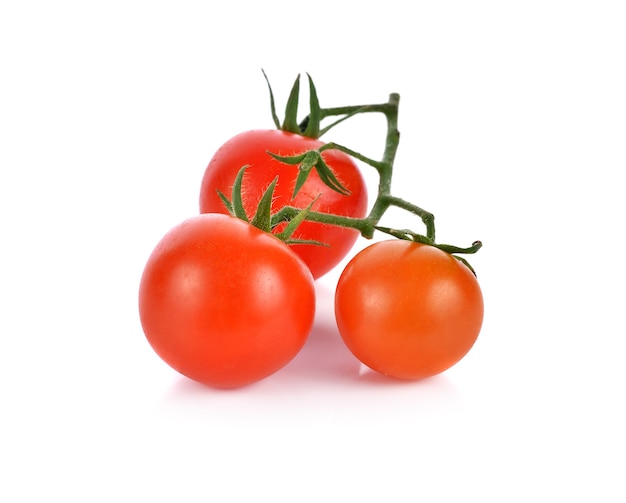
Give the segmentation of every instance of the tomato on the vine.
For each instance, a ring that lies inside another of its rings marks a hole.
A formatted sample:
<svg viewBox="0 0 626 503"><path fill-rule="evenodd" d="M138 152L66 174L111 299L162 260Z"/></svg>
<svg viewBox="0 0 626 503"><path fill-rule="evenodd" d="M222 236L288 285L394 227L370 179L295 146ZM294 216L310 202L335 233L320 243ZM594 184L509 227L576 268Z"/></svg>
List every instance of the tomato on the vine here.
<svg viewBox="0 0 626 503"><path fill-rule="evenodd" d="M342 273L337 285L335 299L335 313L339 331L348 348L363 364L380 373L400 379L414 380L432 376L447 370L463 358L475 343L482 325L484 310L482 293L476 278L469 268L451 255L432 246L401 239L375 243L361 251L350 261Z"/></svg>
<svg viewBox="0 0 626 503"><path fill-rule="evenodd" d="M286 206L305 208L315 200L312 211L363 219L367 210L367 193L365 181L358 167L350 157L342 152L330 149L323 152L322 157L343 187L350 192L346 195L335 191L322 181L314 169L292 201L292 197L299 170L296 166L286 164L272 157L268 152L282 156L293 156L317 149L324 144L320 140L276 129L278 130L251 130L235 136L221 146L210 161L203 176L200 193L200 213L224 213L228 212L217 191L230 196L236 175L244 165L249 165L242 185L243 205L248 214L254 213L262 193L274 178L278 176L272 204L272 213ZM327 273L345 257L359 236L358 231L344 227L307 221L299 226L294 238L320 242L329 246L309 244L296 244L290 245L309 267L315 279Z"/></svg>
<svg viewBox="0 0 626 503"><path fill-rule="evenodd" d="M175 370L196 381L216 387L236 387L252 383L273 374L293 359L303 346L312 328L315 311L315 293L313 277L303 261L284 243L275 237L237 218L220 214L203 214L189 218L169 231L160 241L148 259L141 279L139 291L139 308L141 323L147 340L158 355Z"/></svg>

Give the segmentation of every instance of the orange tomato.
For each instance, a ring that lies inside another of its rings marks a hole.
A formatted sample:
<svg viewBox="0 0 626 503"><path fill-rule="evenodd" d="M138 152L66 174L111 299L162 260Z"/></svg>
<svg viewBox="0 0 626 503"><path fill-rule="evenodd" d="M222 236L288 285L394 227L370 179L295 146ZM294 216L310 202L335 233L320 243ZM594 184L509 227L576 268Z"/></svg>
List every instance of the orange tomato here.
<svg viewBox="0 0 626 503"><path fill-rule="evenodd" d="M482 292L475 276L469 268L451 255L432 246L399 239L375 243L360 252L347 264L337 284L335 299L335 313L339 332L350 351L365 365L378 372L395 378L413 380L429 377L443 372L461 360L472 347L478 336L482 325L484 310Z"/></svg>

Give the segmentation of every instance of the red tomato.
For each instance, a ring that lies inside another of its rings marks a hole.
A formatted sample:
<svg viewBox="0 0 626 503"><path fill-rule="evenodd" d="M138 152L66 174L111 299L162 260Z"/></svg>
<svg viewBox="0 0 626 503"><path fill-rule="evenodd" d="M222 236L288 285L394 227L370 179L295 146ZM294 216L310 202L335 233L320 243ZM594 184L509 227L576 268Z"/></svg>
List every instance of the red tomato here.
<svg viewBox="0 0 626 503"><path fill-rule="evenodd" d="M378 372L395 378L412 380L433 376L446 370L458 362L470 350L478 336L483 320L483 298L478 282L469 268L450 255L434 247L403 240L394 240L375 243L361 251L348 263L337 284L335 300L335 313L339 331L348 348L365 365Z"/></svg>
<svg viewBox="0 0 626 503"><path fill-rule="evenodd" d="M140 318L146 338L157 354L174 369L193 380L216 387L234 387L249 384L271 375L289 362L303 346L312 327L315 310L315 291L312 275L300 258L283 242L237 218L218 214L205 214L193 217L176 226L162 238L148 259L140 282L139 297Z"/></svg>
<svg viewBox="0 0 626 503"><path fill-rule="evenodd" d="M325 185L314 169L294 200L291 200L299 168L278 161L269 155L268 151L281 156L292 156L316 149L323 145L321 141L281 130L252 130L238 135L226 142L215 154L209 163L202 180L200 196L200 213L228 212L217 194L218 189L230 198L234 179L242 166L249 165L242 182L242 190L244 207L249 216L253 215L263 192L275 177L279 176L272 205L272 213L287 205L304 208L321 194L311 210L346 216L361 218L367 214L367 191L361 172L351 158L344 153L334 150L325 151L322 155L325 162L350 194L344 196ZM359 235L357 230L307 221L302 223L292 238L310 239L325 243L330 246L294 244L292 248L308 265L314 277L318 278L329 271L347 255Z"/></svg>

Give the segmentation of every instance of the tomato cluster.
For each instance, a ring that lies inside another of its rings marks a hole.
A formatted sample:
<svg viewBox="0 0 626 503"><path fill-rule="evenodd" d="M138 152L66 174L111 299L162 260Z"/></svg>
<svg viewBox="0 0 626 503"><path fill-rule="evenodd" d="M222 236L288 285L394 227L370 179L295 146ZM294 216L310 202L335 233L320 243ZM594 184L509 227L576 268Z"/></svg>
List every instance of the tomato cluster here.
<svg viewBox="0 0 626 503"><path fill-rule="evenodd" d="M354 226L332 223L319 215L331 215L352 221L367 220L367 190L359 168L347 153L338 149L326 149L319 139L280 129L274 130L252 130L237 135L217 150L206 168L200 188L200 213L180 223L163 237L148 258L139 284L139 314L145 336L156 353L172 368L191 379L213 387L230 388L251 384L277 372L294 358L305 344L314 323L316 300L314 282L347 256L360 233ZM439 246L409 239L400 231L399 238L374 243L354 256L339 277L335 295L335 314L339 335L356 358L373 370L397 379L420 379L441 373L462 359L477 339L483 320L483 297L475 275L466 262ZM317 151L323 170L311 169L304 180L299 169L283 161ZM297 212L296 225L270 219L286 207ZM313 211L319 218L305 218Z"/></svg>

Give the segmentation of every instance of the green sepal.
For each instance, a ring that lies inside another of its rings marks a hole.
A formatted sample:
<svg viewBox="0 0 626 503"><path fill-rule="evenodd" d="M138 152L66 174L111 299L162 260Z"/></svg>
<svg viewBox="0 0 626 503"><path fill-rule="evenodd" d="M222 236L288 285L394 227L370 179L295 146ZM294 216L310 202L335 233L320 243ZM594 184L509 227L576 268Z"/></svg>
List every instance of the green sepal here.
<svg viewBox="0 0 626 503"><path fill-rule="evenodd" d="M456 259L468 267L475 277L477 277L476 271L474 269L471 265L465 258L457 256L456 254L473 254L477 252L482 246L482 241L476 241L469 247L465 248L461 248L451 245L434 245L438 248L452 255Z"/></svg>
<svg viewBox="0 0 626 503"><path fill-rule="evenodd" d="M316 151L308 151L304 156L300 164L299 168L299 172L294 186L294 190L292 196L292 200L294 199L308 178L312 168L316 165L319 160L320 156Z"/></svg>
<svg viewBox="0 0 626 503"><path fill-rule="evenodd" d="M319 158L315 166L315 167L320 178L327 186L339 193L343 195L349 195L350 191L341 184L334 174L326 164L322 157L319 153Z"/></svg>
<svg viewBox="0 0 626 503"><path fill-rule="evenodd" d="M300 224L304 221L310 212L314 203L318 200L319 196L306 207L297 213L288 223L281 233L276 234L276 236L283 241L287 242Z"/></svg>
<svg viewBox="0 0 626 503"><path fill-rule="evenodd" d="M294 189L293 193L292 194L291 200L295 199L297 195L301 188L308 178L309 174L310 174L310 170L304 170L300 169L299 172L295 182Z"/></svg>
<svg viewBox="0 0 626 503"><path fill-rule="evenodd" d="M270 96L270 103L272 118L277 129L313 138L318 138L322 135L321 128L322 111L321 109L315 85L310 75L307 73L309 85L309 113L303 123L299 124L297 118L299 102L300 88L300 76L299 73L293 85L288 99L286 105L284 121L281 126L280 120L277 115L274 94L268 76L262 68L263 75L267 84Z"/></svg>
<svg viewBox="0 0 626 503"><path fill-rule="evenodd" d="M242 166L237 175L234 182L232 192L232 208L234 216L243 220L249 223L249 220L243 205L242 194L242 182L244 174L249 165Z"/></svg>
<svg viewBox="0 0 626 503"><path fill-rule="evenodd" d="M271 207L275 189L279 177L276 176L262 195L254 215L250 222L243 207L242 196L242 180L248 165L244 165L239 171L233 185L232 197L232 201L227 198L221 191L217 190L217 193L231 215L247 222L265 232L270 233L277 223L272 224L272 218ZM303 244L327 246L327 244L314 240L292 239L291 237L295 230L305 219L310 212L313 205L319 197L319 196L305 208L299 211L287 224L284 230L280 233L275 234L276 237L287 244Z"/></svg>
<svg viewBox="0 0 626 503"><path fill-rule="evenodd" d="M297 119L298 106L299 102L300 80L300 75L298 75L293 85L286 105L285 116L281 129L288 132L300 134L300 130Z"/></svg>
<svg viewBox="0 0 626 503"><path fill-rule="evenodd" d="M270 156L279 161L286 164L291 165L296 165L301 163L304 159L307 153L301 154L294 156L281 156L273 153L269 151L266 151Z"/></svg>
<svg viewBox="0 0 626 503"><path fill-rule="evenodd" d="M274 96L273 93L269 80L266 74L262 68L262 72L267 83L270 95L270 101L272 118L276 128L279 129L281 128L279 119L276 113Z"/></svg>
<svg viewBox="0 0 626 503"><path fill-rule="evenodd" d="M305 136L313 138L318 138L320 134L321 110L316 89L311 76L307 73L309 84L310 112L309 110L308 122L306 128L302 134Z"/></svg>
<svg viewBox="0 0 626 503"><path fill-rule="evenodd" d="M225 206L227 210L231 216L235 216L235 215L232 203L219 189L216 189L216 191L221 200Z"/></svg>
<svg viewBox="0 0 626 503"><path fill-rule="evenodd" d="M333 190L343 195L349 195L350 191L343 186L332 171L324 161L320 152L316 150L312 150L299 155L291 156L280 156L268 151L268 154L279 161L289 165L299 165L300 172L296 178L296 182L292 196L292 200L294 199L301 188L306 181L312 168L315 168L319 176L323 183Z"/></svg>
<svg viewBox="0 0 626 503"><path fill-rule="evenodd" d="M475 241L470 247L464 248L457 247L452 245L442 244L437 244L436 247L450 254L460 253L463 254L473 254L477 252L482 246L482 241Z"/></svg>
<svg viewBox="0 0 626 503"><path fill-rule="evenodd" d="M401 229L397 230L392 228L376 226L375 229L388 234L396 238L429 245L439 249L449 254L469 268L472 273L476 276L476 272L466 259L458 256L455 254L475 254L482 246L482 241L476 241L469 247L463 248L452 245L434 243L431 239L427 237L406 229Z"/></svg>
<svg viewBox="0 0 626 503"><path fill-rule="evenodd" d="M275 187L278 180L278 176L276 176L261 197L254 216L250 224L266 232L271 232L271 206Z"/></svg>

